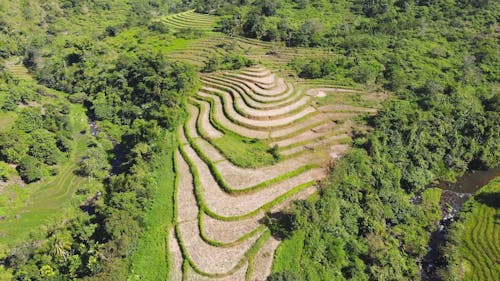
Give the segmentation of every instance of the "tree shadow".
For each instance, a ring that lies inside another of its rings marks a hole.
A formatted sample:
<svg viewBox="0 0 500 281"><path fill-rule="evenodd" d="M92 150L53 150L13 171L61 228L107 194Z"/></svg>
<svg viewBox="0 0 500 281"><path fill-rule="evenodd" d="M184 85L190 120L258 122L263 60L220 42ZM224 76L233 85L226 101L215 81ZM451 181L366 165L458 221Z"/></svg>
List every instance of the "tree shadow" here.
<svg viewBox="0 0 500 281"><path fill-rule="evenodd" d="M280 212L273 213L266 213L265 217L258 221L267 226L271 232L271 234L274 238L278 240L282 240L290 237L295 229L295 217L292 213Z"/></svg>
<svg viewBox="0 0 500 281"><path fill-rule="evenodd" d="M478 202L486 205L493 208L498 209L500 208L500 192L483 192L479 194L474 196L474 199Z"/></svg>

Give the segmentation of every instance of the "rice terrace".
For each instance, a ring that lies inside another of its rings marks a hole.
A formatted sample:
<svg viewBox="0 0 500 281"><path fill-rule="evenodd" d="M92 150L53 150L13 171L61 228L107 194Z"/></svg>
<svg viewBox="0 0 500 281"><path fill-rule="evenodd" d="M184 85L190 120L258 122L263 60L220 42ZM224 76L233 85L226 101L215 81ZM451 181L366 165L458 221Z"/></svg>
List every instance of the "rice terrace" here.
<svg viewBox="0 0 500 281"><path fill-rule="evenodd" d="M318 181L325 177L328 163L342 156L348 149L353 131L366 129L364 125L355 121L355 117L365 114L374 114L379 103L387 97L383 94L371 93L325 86L313 86L293 81L289 82L261 64L237 70L201 75L202 88L188 103L189 118L178 132L179 149L175 154L177 176L176 203L176 223L169 242L173 257L172 280L200 280L214 278L225 280L264 280L270 272L274 252L279 243L262 224L266 212L278 212L292 200L305 199L316 191ZM272 65L280 65L264 54L272 47L262 44L254 45L237 38L225 38L205 39L202 45L189 46L174 58L203 63L203 59L210 50L209 43L226 42L235 44L238 51L251 53L254 58L261 56ZM186 12L164 18L164 22L173 28L207 29L213 21L193 12ZM274 148L274 159L266 159L265 153ZM359 100L363 106L358 106L354 100Z"/></svg>
<svg viewBox="0 0 500 281"><path fill-rule="evenodd" d="M194 0L75 1L71 0L0 1L0 252L0 280L173 280L270 281L335 280L499 280L498 182L500 161L499 38L494 19L500 16L499 2L395 1L260 0L244 1ZM477 180L485 172L489 180Z"/></svg>

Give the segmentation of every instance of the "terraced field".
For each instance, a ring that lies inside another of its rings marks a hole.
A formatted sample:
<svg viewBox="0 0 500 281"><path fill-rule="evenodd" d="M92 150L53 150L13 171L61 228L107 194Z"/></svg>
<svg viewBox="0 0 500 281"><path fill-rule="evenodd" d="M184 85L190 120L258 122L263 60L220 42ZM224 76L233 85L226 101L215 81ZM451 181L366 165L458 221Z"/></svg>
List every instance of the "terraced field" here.
<svg viewBox="0 0 500 281"><path fill-rule="evenodd" d="M261 222L267 212L279 212L293 200L307 198L317 190L318 181L325 177L328 164L342 156L349 148L353 132L367 130L358 117L375 113L385 95L331 87L327 85L310 85L284 78L283 66L295 57L325 55L325 51L318 49L287 48L280 44L239 37L231 37L211 31L217 18L188 11L162 19L171 29L190 28L206 31L204 36L189 43L186 48L169 52L170 58L190 63L201 68L210 58L238 54L251 58L260 64L237 71L222 71L201 75L202 86L196 96L189 99L187 106L189 116L185 124L178 129L178 149L175 153L176 181L174 229L170 232L169 245L172 256L171 280L265 280L270 272L275 250L280 243Z"/></svg>
<svg viewBox="0 0 500 281"><path fill-rule="evenodd" d="M316 191L318 181L325 177L327 164L343 155L349 147L353 130L361 130L365 127L354 119L359 116L376 112L375 108L384 95L362 93L358 91L325 87L316 88L293 81L286 81L260 64L234 72L221 72L200 75L203 85L197 95L189 100L187 106L190 118L178 129L179 147L175 156L177 176L176 203L176 222L170 238L170 249L174 259L171 280L265 280L270 271L274 252L279 242L261 222L267 212L276 212L285 208L290 201L306 198ZM255 161L243 166L236 154L240 153L251 156L256 144L266 147L274 157L274 161ZM353 95L366 102L371 102L372 107L357 106L348 102ZM226 137L235 140L240 150L233 150L234 142L223 141ZM335 103L329 103L328 98L334 96Z"/></svg>
<svg viewBox="0 0 500 281"><path fill-rule="evenodd" d="M99 184L94 181L76 175L74 171L78 168L76 163L87 147L88 139L90 131L83 106L77 105L70 105L70 120L73 131L73 150L68 160L60 165L58 174L45 181L33 183L26 186L19 186L15 183L10 187L10 191L0 198L0 230L0 244L7 245L13 245L24 239L33 231L47 223L62 219L61 214L66 211L66 207L75 204L79 204L82 198L76 199L75 193L80 188L94 188ZM17 57L6 63L6 68L15 76L30 83L35 83L25 67L21 65ZM41 104L47 104L60 103L64 98L64 94L41 86L49 95L42 97ZM30 195L25 198L18 195L23 193ZM83 134L80 132L88 132Z"/></svg>
<svg viewBox="0 0 500 281"><path fill-rule="evenodd" d="M463 227L459 229L458 239L460 239L460 246L457 252L452 254L457 255L460 265L458 270L463 280L499 280L500 276L500 269L499 265L500 253L500 227L499 229L500 205L500 178L496 178L486 186L482 188L480 192L473 197L470 211L463 214L460 223Z"/></svg>
<svg viewBox="0 0 500 281"><path fill-rule="evenodd" d="M161 20L165 23L172 29L177 30L187 28L195 28L200 30L204 30L208 31L213 29L215 25L217 18L216 16L207 15L203 14L195 13L194 10L187 11L163 17Z"/></svg>
<svg viewBox="0 0 500 281"><path fill-rule="evenodd" d="M184 12L164 17L161 20L165 23L173 30L179 30L185 28L189 28L204 31L206 35L184 48L169 53L170 58L187 62L199 67L203 67L209 58L216 57L223 57L229 54L241 54L257 61L279 70L278 66L288 62L297 57L312 57L326 55L332 55L332 53L321 49L301 48L286 48L283 43L273 42L264 42L259 40L240 37L232 37L214 31L218 17L214 16L196 13L192 11Z"/></svg>

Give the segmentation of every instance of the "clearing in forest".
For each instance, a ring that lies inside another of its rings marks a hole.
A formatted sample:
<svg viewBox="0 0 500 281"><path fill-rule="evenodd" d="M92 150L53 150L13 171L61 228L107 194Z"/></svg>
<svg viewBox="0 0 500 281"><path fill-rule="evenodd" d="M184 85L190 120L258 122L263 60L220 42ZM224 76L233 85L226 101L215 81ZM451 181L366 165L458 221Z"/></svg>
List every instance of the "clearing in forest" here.
<svg viewBox="0 0 500 281"><path fill-rule="evenodd" d="M172 257L171 280L265 280L270 272L275 250L280 242L262 222L266 214L281 211L293 200L306 199L317 190L318 181L326 176L328 164L340 158L349 148L353 134L367 129L360 117L374 113L386 95L333 87L328 85L314 86L284 77L279 71L274 71L294 57L310 55L321 50L305 51L239 37L231 37L208 31L210 35L195 41L185 49L171 52L169 57L203 67L210 56L224 56L236 52L262 63L235 71L219 71L201 74L202 86L197 94L188 101L187 107L189 115L184 125L178 128L178 148L174 153L176 174L175 209L175 224L170 234L169 245ZM173 28L207 29L214 24L213 18L189 11L163 19ZM198 24L208 17L212 20L204 24ZM275 51L278 47L280 56Z"/></svg>

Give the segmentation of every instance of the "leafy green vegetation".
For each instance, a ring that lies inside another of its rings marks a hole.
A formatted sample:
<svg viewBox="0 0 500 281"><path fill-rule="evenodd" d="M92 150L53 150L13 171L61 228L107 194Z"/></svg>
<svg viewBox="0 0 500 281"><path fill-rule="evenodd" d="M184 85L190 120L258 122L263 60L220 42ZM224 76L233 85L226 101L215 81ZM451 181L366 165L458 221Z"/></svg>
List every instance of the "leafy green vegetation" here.
<svg viewBox="0 0 500 281"><path fill-rule="evenodd" d="M466 203L459 215L459 220L453 223L452 227L447 236L447 242L443 250L446 258L447 266L440 274L443 280L495 280L500 278L500 273L496 265L496 261L500 254L500 246L496 238L500 236L498 225L500 208L499 204L500 188L500 178L496 178L487 185L483 187L471 198Z"/></svg>
<svg viewBox="0 0 500 281"><path fill-rule="evenodd" d="M285 223L268 216L270 230L258 239L230 273L239 269L247 259L252 262L272 234L284 239L276 254L270 280L406 280L419 278L419 262L426 253L429 237L441 215L438 205L440 190L426 188L436 179L453 179L468 169L489 169L500 163L499 41L496 33L500 4L493 1L458 1L272 0L238 1L204 0L184 1L166 0L92 1L56 0L14 1L0 0L0 209L0 279L29 280L164 280L173 266L167 253L168 230L174 226L185 261L182 267L207 276L190 257L174 217L174 130L186 119L185 104L200 84L192 64L207 72L241 69L262 61L312 84L334 84L391 93L392 97L375 116L363 117L373 129L353 132L354 149L336 163L314 200L296 202L284 216L290 220ZM452 232L447 250L449 267L442 275L444 279L498 280L495 261L499 253L495 239L496 192L497 181L473 198ZM221 138L205 139L234 164L251 168L280 162L280 147L217 128L224 133ZM214 220L234 222L250 218L314 184L315 180L301 184L250 213L228 217L210 211L204 200L196 164L188 161L193 175L198 207ZM316 99L315 106L337 104L373 108L380 103L366 94L335 94ZM246 189L241 194L253 192L312 168L308 165ZM206 163L222 189L232 190L214 170L214 163ZM211 161L189 138L189 143L205 162ZM251 262L245 275L249 280L256 271ZM208 98L213 111L216 99ZM287 147L294 148L304 144L300 142ZM212 245L227 245L213 240ZM97 125L90 130L87 122ZM17 63L19 59L29 70Z"/></svg>
<svg viewBox="0 0 500 281"><path fill-rule="evenodd" d="M269 152L269 148L262 141L256 140L247 140L229 133L227 133L211 142L225 154L232 163L242 167L255 167L273 164L275 160Z"/></svg>
<svg viewBox="0 0 500 281"><path fill-rule="evenodd" d="M173 149L166 149L163 153L162 157L159 157L155 167L156 181L158 186L156 189L151 209L145 216L144 220L145 228L144 234L137 243L137 250L130 258L131 267L129 279L134 280L165 280L170 270L169 256L166 252L168 240L167 230L171 225L173 218L173 195L175 183L175 176L173 168ZM174 144L175 142L171 140L174 134L168 134L169 144Z"/></svg>
<svg viewBox="0 0 500 281"><path fill-rule="evenodd" d="M10 150L2 148L2 159L18 165L19 173L28 181L46 177L51 180L41 182L39 190L25 193L15 186L2 190L1 202L9 202L8 219L2 221L2 277L12 275L15 280L63 280L90 277L100 280L125 280L129 274L130 263L138 263L132 273L143 275L144 251L132 256L138 244L152 250L164 253L158 257L158 265L167 259L165 246L159 246L149 239L166 238L165 226L171 225L168 218L160 225L152 225L170 208L171 180L160 176L156 178L148 172L164 168L162 155L167 155L173 144L164 142L167 130L175 127L182 118L182 104L196 86L196 76L187 65L167 61L161 51L149 52L162 40L174 41L174 35L163 35L164 30L152 28L145 33L146 42L136 37L143 29L134 32L133 25L143 22L153 13L166 7L155 1L147 3L140 1L96 3L92 1L59 3L55 1L42 4L35 0L31 6L24 5L24 12L34 13L42 22L51 21L48 25L33 26L43 43L37 43L34 36L23 37L21 22L22 16L12 18L3 24L15 32L1 35L8 36L12 48L2 53L3 57L26 53L24 61L39 82L48 87L68 93L70 101L84 105L90 118L97 119L96 138L90 137L86 116L82 106L53 103L45 105L55 93L41 86L33 86L2 74L2 110L16 111L1 125L11 130L4 134L17 134L21 141L12 144L11 135L2 138L2 146L14 147ZM15 12L22 7L3 0L1 14L6 6ZM2 177L8 179L12 173L10 167L2 164ZM59 214L53 224L46 221L55 214ZM22 43L24 39L35 40L26 47ZM98 181L105 183L105 189L95 187ZM76 133L63 140L65 131ZM164 267L158 274L166 276L168 270ZM48 9L58 9L61 13L50 13ZM56 94L57 98L65 98L66 94ZM26 205L23 200L34 200ZM58 173L53 179L48 175ZM110 163L113 173L110 177ZM77 194L77 200L71 199Z"/></svg>
<svg viewBox="0 0 500 281"><path fill-rule="evenodd" d="M44 176L44 181L31 184L25 187L21 187L14 181L10 183L0 196L0 200L5 203L4 207L0 209L0 215L7 217L0 222L2 229L2 237L0 237L0 242L9 245L14 245L27 238L31 231L38 229L46 224L49 219L53 217L57 217L58 211L65 208L83 201L87 195L99 188L99 185L93 181L85 181L74 174L76 168L75 164L87 146L88 136L80 134L89 126L85 123L86 119L83 107L76 105L69 106L72 139L71 144L73 150L67 157L66 163L61 163L57 168L57 175L49 177L40 173L40 177ZM27 175L32 175L36 176L40 171L38 168L33 170L27 170ZM32 160L26 162L27 168L34 162L43 165L43 163ZM11 173L11 180L15 179L17 175ZM75 199L75 194L80 189L80 193Z"/></svg>
<svg viewBox="0 0 500 281"><path fill-rule="evenodd" d="M209 58L205 65L202 69L203 72L212 72L218 70L234 70L239 69L243 67L247 67L251 66L255 63L244 56L236 54L230 54L222 58L217 56Z"/></svg>

